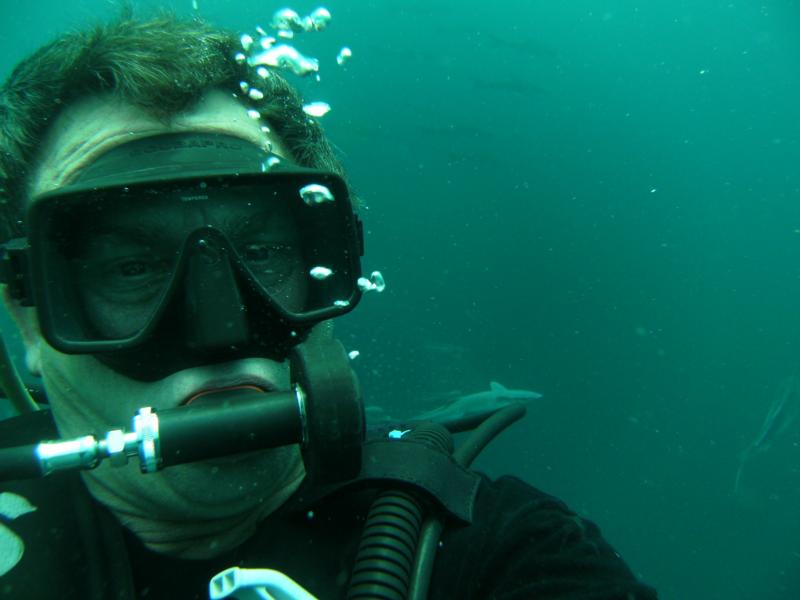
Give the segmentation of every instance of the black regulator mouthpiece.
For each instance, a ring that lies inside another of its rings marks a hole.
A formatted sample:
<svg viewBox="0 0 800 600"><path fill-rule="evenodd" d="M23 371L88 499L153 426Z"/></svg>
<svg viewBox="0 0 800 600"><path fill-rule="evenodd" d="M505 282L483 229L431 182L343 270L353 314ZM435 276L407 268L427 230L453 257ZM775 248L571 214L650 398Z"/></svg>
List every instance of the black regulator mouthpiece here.
<svg viewBox="0 0 800 600"><path fill-rule="evenodd" d="M312 336L312 342L298 345L291 353L293 383L289 391L266 393L243 390L227 390L204 395L203 402L164 410L143 407L133 417L130 427L111 430L100 436L88 435L73 439L48 441L0 450L0 481L40 477L64 470L93 469L105 460L114 466L123 466L131 459L138 460L142 473L152 473L171 466L225 456L296 444L300 445L308 481L316 485L327 485L352 479L359 473L365 430L365 417L358 384L341 342L325 336Z"/></svg>

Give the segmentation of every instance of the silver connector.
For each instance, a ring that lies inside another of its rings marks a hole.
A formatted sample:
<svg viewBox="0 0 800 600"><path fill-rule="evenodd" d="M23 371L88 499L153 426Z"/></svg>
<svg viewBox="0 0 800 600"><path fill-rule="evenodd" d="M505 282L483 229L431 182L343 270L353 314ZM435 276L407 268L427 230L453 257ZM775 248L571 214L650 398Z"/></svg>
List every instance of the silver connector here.
<svg viewBox="0 0 800 600"><path fill-rule="evenodd" d="M162 461L161 456L158 416L148 407L144 407L139 410L137 414L133 419L133 427L138 443L138 451L140 462L140 468L143 473L152 473L157 471Z"/></svg>
<svg viewBox="0 0 800 600"><path fill-rule="evenodd" d="M158 416L149 406L140 409L132 421L132 432L119 429L109 431L98 441L94 436L88 435L70 440L41 442L36 448L36 455L43 476L57 471L76 469L92 469L98 466L102 460L108 459L110 464L115 467L124 466L132 456L139 456L141 472L150 473L157 471L162 463L160 445Z"/></svg>
<svg viewBox="0 0 800 600"><path fill-rule="evenodd" d="M104 440L100 442L103 456L108 459L110 464L116 467L123 466L128 463L129 457L138 455L138 440L135 432L127 433L123 430L118 429L109 431L106 435Z"/></svg>
<svg viewBox="0 0 800 600"><path fill-rule="evenodd" d="M302 445L305 447L308 443L308 419L306 405L306 394L298 383L293 386L298 406L298 410L302 433Z"/></svg>
<svg viewBox="0 0 800 600"><path fill-rule="evenodd" d="M84 469L90 469L95 467L100 463L99 446L94 436L88 435L83 437L62 441L51 441L38 444L36 451L42 474L47 475L55 471L79 468Z"/></svg>

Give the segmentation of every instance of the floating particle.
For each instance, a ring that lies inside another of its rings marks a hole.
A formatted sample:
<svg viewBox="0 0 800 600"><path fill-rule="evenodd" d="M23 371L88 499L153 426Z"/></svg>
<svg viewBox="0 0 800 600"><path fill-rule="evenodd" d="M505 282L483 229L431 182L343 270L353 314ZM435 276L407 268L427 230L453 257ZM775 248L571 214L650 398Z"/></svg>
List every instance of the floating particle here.
<svg viewBox="0 0 800 600"><path fill-rule="evenodd" d="M336 307L341 307L339 308L348 307L351 303L347 300L335 300L332 304Z"/></svg>
<svg viewBox="0 0 800 600"><path fill-rule="evenodd" d="M322 7L316 9L307 17L311 22L313 29L318 31L322 30L327 26L331 19L331 13L326 9Z"/></svg>
<svg viewBox="0 0 800 600"><path fill-rule="evenodd" d="M242 47L245 51L249 51L254 41L254 39L248 34L243 34L240 39L240 44L241 42Z"/></svg>
<svg viewBox="0 0 800 600"><path fill-rule="evenodd" d="M247 111L248 116L252 119L256 120L260 118L261 117L260 112L254 109L251 109Z"/></svg>
<svg viewBox="0 0 800 600"><path fill-rule="evenodd" d="M310 270L309 274L315 279L319 281L325 280L333 274L333 272L330 268L322 266L315 266Z"/></svg>
<svg viewBox="0 0 800 600"><path fill-rule="evenodd" d="M243 93L248 93L249 88L249 84L245 81L241 81L239 85Z"/></svg>
<svg viewBox="0 0 800 600"><path fill-rule="evenodd" d="M264 94L259 90L254 88L251 88L248 94L251 99L256 100L260 100L264 98Z"/></svg>
<svg viewBox="0 0 800 600"><path fill-rule="evenodd" d="M194 11L198 11L199 10L199 6L197 0L192 0L192 8Z"/></svg>
<svg viewBox="0 0 800 600"><path fill-rule="evenodd" d="M348 47L342 47L336 57L337 64L342 65L352 56L352 50Z"/></svg>
<svg viewBox="0 0 800 600"><path fill-rule="evenodd" d="M274 13L271 24L271 28L278 30L298 30L302 29L302 22L301 18L297 12L289 8L285 8L279 10Z"/></svg>
<svg viewBox="0 0 800 600"><path fill-rule="evenodd" d="M262 65L291 70L294 73L299 76L304 76L313 72L317 72L319 68L318 59L306 57L301 54L294 48L285 44L281 44L254 55L248 58L248 63L252 66Z"/></svg>
<svg viewBox="0 0 800 600"><path fill-rule="evenodd" d="M348 356L350 360L353 360L360 356L360 352L357 350L353 350L348 353Z"/></svg>
<svg viewBox="0 0 800 600"><path fill-rule="evenodd" d="M309 184L300 189L300 196L306 204L310 206L322 204L322 203L334 201L334 196L326 186L319 184Z"/></svg>
<svg viewBox="0 0 800 600"><path fill-rule="evenodd" d="M328 113L331 108L329 104L321 101L312 102L303 106L303 111L310 116L317 117L322 117Z"/></svg>
<svg viewBox="0 0 800 600"><path fill-rule="evenodd" d="M256 31L259 35L263 36L267 36L267 34L265 30L260 26L258 26L256 27Z"/></svg>
<svg viewBox="0 0 800 600"><path fill-rule="evenodd" d="M240 64L244 63L247 59L246 55L244 53L238 52L234 57L235 61L239 64Z"/></svg>

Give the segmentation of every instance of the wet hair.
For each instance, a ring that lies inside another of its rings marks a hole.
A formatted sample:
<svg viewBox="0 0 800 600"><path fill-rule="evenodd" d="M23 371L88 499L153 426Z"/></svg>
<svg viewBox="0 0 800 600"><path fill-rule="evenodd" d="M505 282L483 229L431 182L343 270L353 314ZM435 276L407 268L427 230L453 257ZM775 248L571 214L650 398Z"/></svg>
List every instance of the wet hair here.
<svg viewBox="0 0 800 600"><path fill-rule="evenodd" d="M243 97L242 102L260 111L297 162L304 166L328 170L344 175L342 167L318 123L303 112L301 96L285 79L273 72L263 80L245 63L239 64L234 57L242 49L238 35L215 27L199 19L184 19L166 11L145 19L136 18L128 7L113 21L84 30L65 34L50 42L18 64L0 90L0 242L24 235L22 223L29 184L38 158L37 151L44 137L62 110L79 99L93 94L110 93L164 121L192 108L206 90L220 89L241 95L240 81L258 81L265 98L257 102Z"/></svg>

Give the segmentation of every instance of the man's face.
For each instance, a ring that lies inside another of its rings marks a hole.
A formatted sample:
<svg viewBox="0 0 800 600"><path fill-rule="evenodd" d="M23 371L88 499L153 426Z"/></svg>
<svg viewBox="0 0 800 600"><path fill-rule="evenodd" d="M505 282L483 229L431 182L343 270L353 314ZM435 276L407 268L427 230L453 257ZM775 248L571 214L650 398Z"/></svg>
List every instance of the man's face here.
<svg viewBox="0 0 800 600"><path fill-rule="evenodd" d="M29 369L42 375L55 420L63 437L74 437L127 425L138 408L148 406L163 409L176 407L197 392L240 385L254 385L267 390L287 390L289 386L288 364L260 358L253 358L181 370L157 381L143 382L132 380L111 369L90 355L69 355L60 353L47 344L40 334L33 309L11 306L12 313L20 327L26 347ZM216 91L207 94L192 112L180 116L167 123L156 120L139 109L109 97L87 98L64 111L53 125L40 150L40 159L30 183L30 201L35 203L41 195L64 187L102 155L113 148L131 141L165 133L192 132L218 133L235 136L264 147L270 146L275 155L291 158L279 140L262 131L261 124L248 116L246 109L228 94ZM157 494L130 465L123 470L127 475L103 475L109 470L104 466L99 469L98 479L106 476L108 485L131 487L131 493L142 495L155 507L164 506L165 516L180 518L180 506L188 501L204 500L199 509L218 515L221 503L232 514L254 502L264 502L279 482L282 489L298 483L303 470L297 448L286 448L248 456L174 468L157 475L166 487Z"/></svg>

